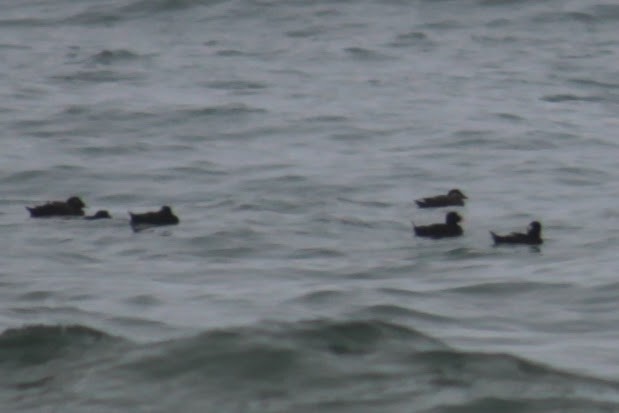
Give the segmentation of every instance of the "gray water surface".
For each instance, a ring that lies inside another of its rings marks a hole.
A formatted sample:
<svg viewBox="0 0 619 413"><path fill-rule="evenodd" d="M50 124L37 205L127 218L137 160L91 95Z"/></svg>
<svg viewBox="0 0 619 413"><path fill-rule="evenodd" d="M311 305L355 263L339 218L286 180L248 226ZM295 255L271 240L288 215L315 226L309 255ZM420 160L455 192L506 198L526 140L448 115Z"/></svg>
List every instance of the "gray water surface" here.
<svg viewBox="0 0 619 413"><path fill-rule="evenodd" d="M619 180L616 135L619 104L619 40L616 35L619 6L599 1L348 1L328 2L117 0L86 2L30 0L5 4L0 17L0 261L0 400L12 411L92 411L349 412L572 412L619 411L617 237ZM419 210L412 201L456 187L467 193L462 238L436 241L413 238L411 225L443 221L446 210ZM113 220L30 219L24 207L77 194L87 201L89 213L109 209ZM539 248L494 248L488 232L523 231L532 219L543 222L545 244ZM170 204L181 219L180 225L132 233L127 213L154 210Z"/></svg>

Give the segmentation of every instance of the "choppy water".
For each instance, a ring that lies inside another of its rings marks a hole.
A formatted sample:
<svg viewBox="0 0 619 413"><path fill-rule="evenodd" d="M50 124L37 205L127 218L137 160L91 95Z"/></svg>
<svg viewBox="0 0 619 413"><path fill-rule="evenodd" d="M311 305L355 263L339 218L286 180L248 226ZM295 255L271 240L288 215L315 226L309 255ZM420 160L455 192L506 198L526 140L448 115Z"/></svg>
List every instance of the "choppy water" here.
<svg viewBox="0 0 619 413"><path fill-rule="evenodd" d="M599 412L619 411L619 282L616 277L619 215L615 201L619 191L616 135L619 105L619 5L599 0L560 1L456 0L303 2L162 0L42 1L5 2L0 17L0 375L0 401L7 411L196 412ZM413 238L410 224L442 221L444 210L416 210L413 199L460 187L471 199L461 210L466 234L460 239L433 241ZM107 208L115 218L110 222L69 219L30 220L24 206L79 194L93 211ZM489 232L522 231L533 218L543 222L545 243L540 249L492 247ZM182 218L179 226L134 233L129 229L127 212L157 209L167 203Z"/></svg>

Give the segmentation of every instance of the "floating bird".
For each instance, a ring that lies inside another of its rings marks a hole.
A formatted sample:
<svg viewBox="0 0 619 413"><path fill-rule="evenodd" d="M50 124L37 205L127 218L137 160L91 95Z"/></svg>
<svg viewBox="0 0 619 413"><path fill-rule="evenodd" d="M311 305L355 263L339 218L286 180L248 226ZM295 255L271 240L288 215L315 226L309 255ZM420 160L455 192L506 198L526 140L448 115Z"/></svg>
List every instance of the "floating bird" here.
<svg viewBox="0 0 619 413"><path fill-rule="evenodd" d="M529 224L526 234L513 232L511 234L503 236L498 235L494 232L490 231L492 237L495 244L518 244L535 245L539 245L543 243L541 236L541 225L539 221L534 221Z"/></svg>
<svg viewBox="0 0 619 413"><path fill-rule="evenodd" d="M445 223L440 223L423 226L416 226L413 222L413 228L416 236L433 238L434 239L438 239L446 237L456 237L462 235L463 231L461 227L458 223L462 220L461 216L457 213L452 211L446 214Z"/></svg>
<svg viewBox="0 0 619 413"><path fill-rule="evenodd" d="M33 207L25 207L30 213L31 217L40 217L63 216L81 216L85 214L83 210L86 206L80 198L76 196L72 196L65 201L52 201L45 204Z"/></svg>
<svg viewBox="0 0 619 413"><path fill-rule="evenodd" d="M133 228L144 226L152 226L175 225L179 223L179 218L174 214L169 206L162 206L160 210L155 212L148 212L139 214L129 213L131 220L130 224Z"/></svg>
<svg viewBox="0 0 619 413"><path fill-rule="evenodd" d="M415 201L417 205L421 208L430 208L452 206L464 206L464 199L469 199L458 189L452 189L445 195L441 195L419 199Z"/></svg>
<svg viewBox="0 0 619 413"><path fill-rule="evenodd" d="M84 219L89 220L106 219L110 219L111 217L108 211L106 210L99 210L93 215L89 216L85 216Z"/></svg>

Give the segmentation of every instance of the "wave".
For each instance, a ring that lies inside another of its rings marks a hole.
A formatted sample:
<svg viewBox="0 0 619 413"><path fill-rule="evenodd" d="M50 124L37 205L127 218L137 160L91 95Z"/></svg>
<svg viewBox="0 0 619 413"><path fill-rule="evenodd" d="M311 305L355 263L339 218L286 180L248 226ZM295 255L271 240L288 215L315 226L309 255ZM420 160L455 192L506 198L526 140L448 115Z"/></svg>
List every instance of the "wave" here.
<svg viewBox="0 0 619 413"><path fill-rule="evenodd" d="M31 170L15 172L7 174L0 178L0 182L7 183L23 183L34 182L48 175L48 171L42 170L41 169L37 170L33 169Z"/></svg>
<svg viewBox="0 0 619 413"><path fill-rule="evenodd" d="M598 96L582 96L571 94L556 94L554 95L546 95L541 98L542 102L543 101L554 103L567 102L571 101L584 102L602 102L606 100L605 98Z"/></svg>
<svg viewBox="0 0 619 413"><path fill-rule="evenodd" d="M128 20L140 18L150 18L159 14L172 13L194 8L215 5L227 0L212 0L208 1L200 0L138 0L119 4L115 4L91 6L64 19L60 23L75 24L87 24L91 25L96 24L108 25Z"/></svg>
<svg viewBox="0 0 619 413"><path fill-rule="evenodd" d="M38 26L42 26L50 24L43 20L34 18L10 18L6 19L0 19L0 26L4 27L8 27L13 26L20 27L24 26L27 27L31 26L34 27Z"/></svg>
<svg viewBox="0 0 619 413"><path fill-rule="evenodd" d="M388 319L392 320L397 318L433 322L433 323L454 321L453 319L444 316L395 305L380 304L366 307L357 312L358 315L382 319Z"/></svg>
<svg viewBox="0 0 619 413"><path fill-rule="evenodd" d="M587 25L596 23L605 16L596 13L595 7L579 10L559 10L555 9L548 11L541 11L530 15L529 19L530 23L537 25L546 24L573 25L574 23Z"/></svg>
<svg viewBox="0 0 619 413"><path fill-rule="evenodd" d="M343 50L350 56L355 59L362 60L371 60L382 61L392 57L386 55L373 50L361 47L348 47Z"/></svg>
<svg viewBox="0 0 619 413"><path fill-rule="evenodd" d="M338 216L331 214L325 214L316 218L315 217L315 222L330 225L336 224L341 225L362 228L376 228L376 222L355 217Z"/></svg>
<svg viewBox="0 0 619 413"><path fill-rule="evenodd" d="M80 82L89 83L110 83L126 81L137 81L145 78L145 74L140 72L129 72L125 73L111 70L80 70L69 73L50 76L52 80L68 83Z"/></svg>
<svg viewBox="0 0 619 413"><path fill-rule="evenodd" d="M619 83L611 82L607 82L593 79L577 78L572 78L574 79L569 79L569 83L570 82L579 86L592 87L602 90L615 89L619 89Z"/></svg>
<svg viewBox="0 0 619 413"><path fill-rule="evenodd" d="M236 116L250 114L259 114L269 112L265 109L253 107L243 104L226 104L222 105L199 107L187 107L187 108L178 110L177 113L187 115L192 117L195 116Z"/></svg>
<svg viewBox="0 0 619 413"><path fill-rule="evenodd" d="M535 407L548 407L537 411L574 411L588 404L594 409L619 409L619 384L562 371L507 354L463 351L451 348L439 340L411 328L388 322L367 319L346 321L320 320L292 323L264 323L260 326L223 329L161 344L156 353L135 360L122 367L146 382L181 382L185 393L217 395L218 403L249 403L259 399L267 406L277 406L281 409L264 409L260 411L339 411L356 407L365 412L369 406L386 406L391 411L446 412L482 411L486 408L501 408L514 411L536 411Z"/></svg>
<svg viewBox="0 0 619 413"><path fill-rule="evenodd" d="M403 42L413 41L413 42L427 39L428 37L424 32L418 31L411 31L413 32L409 32L402 34L397 35L396 39L399 41L405 41Z"/></svg>
<svg viewBox="0 0 619 413"><path fill-rule="evenodd" d="M261 82L256 82L244 80L232 80L230 81L217 81L207 82L206 86L213 89L230 90L256 90L268 88L266 84Z"/></svg>
<svg viewBox="0 0 619 413"><path fill-rule="evenodd" d="M259 404L261 412L292 411L308 412L375 411L378 405L387 411L439 412L502 411L614 411L619 409L619 383L558 370L546 365L503 353L487 353L458 350L429 335L408 326L374 319L321 320L294 322L265 321L255 326L230 327L206 331L195 336L178 338L157 343L132 344L121 351L114 347L103 357L93 357L110 345L128 342L98 330L83 326L29 326L5 331L0 336L0 367L4 383L10 381L8 388L15 392L31 392L41 388L38 401L52 402L59 411L67 403L90 403L94 396L103 407L122 401L124 409L152 407L149 411L169 411L173 406L184 405L218 406L218 411L257 411L247 407ZM83 390L78 394L72 393L71 402L49 396L71 390L77 386ZM158 391L167 388L166 398L153 404L144 395ZM48 368L28 375L21 370L37 363L47 363ZM13 411L23 408L27 398L12 398Z"/></svg>
<svg viewBox="0 0 619 413"><path fill-rule="evenodd" d="M294 370L305 361L316 360L318 355L365 355L384 350L398 344L405 345L409 351L435 349L442 349L446 346L439 341L414 330L399 325L376 320L343 321L316 320L294 323L265 322L261 326L232 328L209 331L193 337L176 340L160 344L159 354L155 356L148 356L128 365L131 369L158 376L164 371L168 376L176 374L183 375L188 373L186 369L212 369L223 372L233 378L248 366L267 362L273 364L264 371L255 371L256 374L270 374L267 370L277 365L282 369Z"/></svg>
<svg viewBox="0 0 619 413"><path fill-rule="evenodd" d="M408 47L417 46L421 45L426 47L434 45L434 42L429 39L427 34L421 31L412 31L404 33L397 34L394 40L387 44L392 47Z"/></svg>
<svg viewBox="0 0 619 413"><path fill-rule="evenodd" d="M479 0L479 4L483 6L501 6L506 5L519 4L526 3L526 1L518 0ZM533 3L535 2L531 1L529 2Z"/></svg>
<svg viewBox="0 0 619 413"><path fill-rule="evenodd" d="M562 289L570 288L570 284L564 283L554 283L528 282L522 281L524 282L490 282L451 288L442 291L447 292L470 294L491 295L505 294L507 297L515 294L538 293L545 290L552 292Z"/></svg>
<svg viewBox="0 0 619 413"><path fill-rule="evenodd" d="M109 65L120 62L135 60L139 59L143 57L139 54L125 49L121 49L109 50L105 49L95 54L88 59L92 63L105 65Z"/></svg>
<svg viewBox="0 0 619 413"><path fill-rule="evenodd" d="M0 50L31 50L31 46L27 46L15 44L7 43L0 43Z"/></svg>
<svg viewBox="0 0 619 413"><path fill-rule="evenodd" d="M119 340L99 330L79 325L57 326L41 325L34 325L5 330L0 336L0 365L7 363L16 363L22 365L40 364L68 356L79 349L90 348L98 344Z"/></svg>
<svg viewBox="0 0 619 413"><path fill-rule="evenodd" d="M525 121L525 118L516 114L510 113L494 113L493 115L497 117L498 119L513 122L521 122Z"/></svg>
<svg viewBox="0 0 619 413"><path fill-rule="evenodd" d="M252 54L233 49L222 49L224 50L219 50L215 53L217 56L226 57L231 57L246 56L251 56Z"/></svg>
<svg viewBox="0 0 619 413"><path fill-rule="evenodd" d="M294 38L309 38L315 36L321 35L329 30L328 26L320 25L313 25L315 26L305 27L305 28L288 31L284 34L289 37Z"/></svg>
<svg viewBox="0 0 619 413"><path fill-rule="evenodd" d="M291 302L300 303L308 305L322 305L338 301L339 300L347 295L345 292L337 290L326 289L324 290L318 290L307 293L293 299Z"/></svg>
<svg viewBox="0 0 619 413"><path fill-rule="evenodd" d="M109 26L130 20L155 17L161 14L167 14L180 12L198 7L208 7L217 5L228 0L143 0L125 1L106 0L99 2L78 2L65 7L59 7L52 11L46 8L34 9L29 17L0 18L0 26L24 26L39 27L65 25L100 25Z"/></svg>
<svg viewBox="0 0 619 413"><path fill-rule="evenodd" d="M347 256L345 253L336 249L328 248L321 248L315 247L313 248L304 248L298 249L289 254L289 258L300 260L305 259L330 258L338 258Z"/></svg>
<svg viewBox="0 0 619 413"><path fill-rule="evenodd" d="M211 6L226 2L228 0L138 0L122 8L126 12L138 12L143 14L167 12L188 9L200 6L200 7Z"/></svg>
<svg viewBox="0 0 619 413"><path fill-rule="evenodd" d="M615 4L609 4L613 2L609 2L608 4L599 4L591 7L591 13L598 19L602 21L608 21L613 22L619 19L619 5Z"/></svg>

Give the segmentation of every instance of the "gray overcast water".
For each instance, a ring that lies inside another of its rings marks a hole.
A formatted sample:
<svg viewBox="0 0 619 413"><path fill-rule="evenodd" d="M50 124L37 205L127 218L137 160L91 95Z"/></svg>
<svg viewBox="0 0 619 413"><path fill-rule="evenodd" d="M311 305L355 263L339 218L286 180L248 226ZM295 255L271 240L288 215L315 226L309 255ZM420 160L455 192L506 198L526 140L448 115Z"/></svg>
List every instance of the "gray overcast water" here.
<svg viewBox="0 0 619 413"><path fill-rule="evenodd" d="M129 0L71 1L7 0L0 13L0 404L8 412L426 412L619 412L618 154L619 68L619 5L606 1L427 0L407 1ZM413 237L411 225L443 221L446 209L417 209L414 199L446 192L459 187L470 199L458 211L463 217L463 237L434 241ZM31 219L24 207L79 194L92 212L109 209L113 220ZM542 221L545 243L540 247L493 247L489 232L524 231L531 220ZM133 233L127 213L158 209L169 204L180 217L180 225Z"/></svg>

